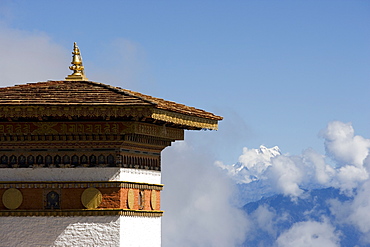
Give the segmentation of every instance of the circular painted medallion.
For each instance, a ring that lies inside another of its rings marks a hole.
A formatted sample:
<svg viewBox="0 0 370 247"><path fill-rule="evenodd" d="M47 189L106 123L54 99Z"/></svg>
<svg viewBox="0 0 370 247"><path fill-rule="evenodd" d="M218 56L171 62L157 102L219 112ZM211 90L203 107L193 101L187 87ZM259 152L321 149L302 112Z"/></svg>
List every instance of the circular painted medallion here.
<svg viewBox="0 0 370 247"><path fill-rule="evenodd" d="M85 189L83 193L82 192L81 200L82 204L88 209L94 209L98 207L102 201L102 194L98 189L91 187L86 189Z"/></svg>
<svg viewBox="0 0 370 247"><path fill-rule="evenodd" d="M2 201L5 207L12 210L17 209L21 204L23 200L23 198L22 194L19 190L14 188L9 188L11 189L6 190L3 195L2 197Z"/></svg>

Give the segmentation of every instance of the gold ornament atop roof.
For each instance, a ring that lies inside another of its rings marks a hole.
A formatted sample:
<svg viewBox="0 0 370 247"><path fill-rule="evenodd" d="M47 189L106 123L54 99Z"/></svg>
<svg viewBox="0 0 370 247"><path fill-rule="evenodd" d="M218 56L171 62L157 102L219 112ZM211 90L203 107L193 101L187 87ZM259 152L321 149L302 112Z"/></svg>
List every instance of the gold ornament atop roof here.
<svg viewBox="0 0 370 247"><path fill-rule="evenodd" d="M89 80L85 77L84 71L84 67L82 61L82 57L78 46L76 42L74 42L74 48L72 53L73 55L71 64L73 65L68 68L73 71L73 74L69 75L64 79L68 80L85 81Z"/></svg>

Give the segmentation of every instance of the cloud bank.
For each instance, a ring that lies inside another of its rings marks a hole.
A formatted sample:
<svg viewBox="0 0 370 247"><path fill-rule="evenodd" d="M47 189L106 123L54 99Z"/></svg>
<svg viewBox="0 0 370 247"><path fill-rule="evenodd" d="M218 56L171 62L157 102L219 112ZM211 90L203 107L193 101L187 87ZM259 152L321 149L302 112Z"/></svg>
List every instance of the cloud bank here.
<svg viewBox="0 0 370 247"><path fill-rule="evenodd" d="M47 34L40 31L28 31L20 30L8 27L5 23L0 21L0 53L3 59L0 60L0 86L12 86L16 84L23 84L29 82L37 82L51 80L64 80L66 76L72 73L69 68L72 57L72 53L73 44L68 44L67 48L62 44L60 44ZM122 38L117 38L104 47L96 47L101 52L97 52L99 64L95 64L88 61L84 63L86 75L89 79L127 88L131 87L142 88L150 86L151 80L146 72L146 62L145 50L138 44L132 41ZM84 57L84 48L80 46L82 55Z"/></svg>
<svg viewBox="0 0 370 247"><path fill-rule="evenodd" d="M276 242L278 247L297 247L295 246L306 247L320 246L331 247L338 247L340 246L339 242L340 238L340 232L335 231L335 227L333 227L330 223L326 222L307 221L305 222L299 222L295 224L287 231L281 234L278 238Z"/></svg>
<svg viewBox="0 0 370 247"><path fill-rule="evenodd" d="M210 246L214 247L237 246L243 242L249 227L249 222L243 211L235 207L230 203L235 192L235 188L232 181L216 167L213 164L214 160L211 155L207 152L207 148L197 149L192 145L187 142L180 142L173 145L168 151L164 151L163 156L163 162L162 177L165 188L163 192L163 208L165 212L163 219L163 247L178 246Z"/></svg>
<svg viewBox="0 0 370 247"><path fill-rule="evenodd" d="M29 82L45 81L53 79L60 80L67 76L69 72L68 67L71 59L70 50L67 50L52 40L47 34L37 31L31 32L9 28L5 24L0 22L0 53L3 59L0 60L0 74L2 75L0 81L0 86L9 86Z"/></svg>
<svg viewBox="0 0 370 247"><path fill-rule="evenodd" d="M360 242L366 246L370 243L370 196L370 181L369 177L370 165L370 140L355 134L352 124L336 121L329 123L327 127L319 133L324 140L326 155L322 155L311 149L307 149L300 155L286 155L276 151L276 147L269 149L263 146L258 149L243 149L243 153L239 158L239 162L229 166L218 162L214 163L244 188L250 188L245 190L251 198L260 198L266 191L287 196L294 202L300 199L304 200L308 195L306 191L315 188L338 188L343 195L347 196L348 200L331 199L326 202L330 209L330 215L318 211L313 214L320 218L311 218L309 211L302 221L293 224L290 228L283 232L276 227L281 222L290 222L291 215L283 212L277 213L266 204L257 208L248 218L251 226L249 233L262 231L271 238L275 239L275 243L260 243L264 246L341 246L340 242L343 237L339 228L345 225L355 228L360 234Z"/></svg>
<svg viewBox="0 0 370 247"><path fill-rule="evenodd" d="M300 155L285 155L278 152L276 147L269 149L262 146L258 149L250 149L244 148L243 153L239 158L239 163L229 166L219 161L215 164L222 168L239 183L249 183L258 180L273 189L275 193L281 193L289 196L296 197L302 195L304 189L315 187L332 187L341 189L344 192L350 193L360 184L369 178L367 158L369 154L370 140L354 134L351 124L337 121L329 123L326 129L321 132L327 152L326 156L322 155L311 149L307 149ZM327 163L327 158L332 158L334 165Z"/></svg>

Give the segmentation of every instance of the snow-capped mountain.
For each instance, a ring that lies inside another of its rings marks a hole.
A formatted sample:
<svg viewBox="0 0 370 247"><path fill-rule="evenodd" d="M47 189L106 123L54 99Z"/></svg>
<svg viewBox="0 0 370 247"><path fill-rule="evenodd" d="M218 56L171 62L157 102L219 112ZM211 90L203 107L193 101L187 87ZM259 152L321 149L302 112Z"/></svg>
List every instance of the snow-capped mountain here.
<svg viewBox="0 0 370 247"><path fill-rule="evenodd" d="M263 174L270 165L271 167L271 159L282 154L278 146L270 148L261 145L258 149L253 149L243 148L243 154L239 157L239 161L235 164L231 165L225 165L220 162L216 163L219 167L227 171L228 175L235 180L238 184L248 183L260 179Z"/></svg>

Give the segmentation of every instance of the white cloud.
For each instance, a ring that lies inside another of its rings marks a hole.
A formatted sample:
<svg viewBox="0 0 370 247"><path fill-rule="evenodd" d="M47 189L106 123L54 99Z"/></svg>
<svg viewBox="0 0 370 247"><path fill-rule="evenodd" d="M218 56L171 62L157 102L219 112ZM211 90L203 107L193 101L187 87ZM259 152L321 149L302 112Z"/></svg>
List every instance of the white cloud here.
<svg viewBox="0 0 370 247"><path fill-rule="evenodd" d="M360 183L368 179L369 175L364 164L364 162L369 153L370 144L370 140L354 134L354 130L351 124L337 121L329 123L326 129L322 131L322 135L325 139L325 147L328 154L334 161L336 161L337 166L335 180L332 185L333 186L338 188L347 193L351 193L353 189L357 187Z"/></svg>
<svg viewBox="0 0 370 247"><path fill-rule="evenodd" d="M345 202L341 202L337 200L330 200L330 208L331 212L335 217L338 224L347 224L355 226L362 234L361 241L367 244L370 244L370 224L369 226L370 218L370 181L368 180L357 188L357 192L354 196L353 199Z"/></svg>
<svg viewBox="0 0 370 247"><path fill-rule="evenodd" d="M259 231L261 230L266 231L269 235L276 236L277 232L275 221L276 221L276 213L272 208L268 208L268 206L266 205L261 205L250 215L251 219L254 223L254 229L255 231Z"/></svg>
<svg viewBox="0 0 370 247"><path fill-rule="evenodd" d="M349 165L345 165L347 166L341 167L337 170L337 183L332 185L335 187L338 187L343 191L350 194L351 193L353 189L357 187L359 183L369 178L368 173L364 167L358 167Z"/></svg>
<svg viewBox="0 0 370 247"><path fill-rule="evenodd" d="M0 82L0 86L10 86L16 84L22 84L28 82L44 81L54 79L60 80L67 76L69 72L68 66L71 60L70 50L67 50L52 40L47 34L40 32L30 32L8 28L4 23L0 23L0 53L2 58L0 61L0 71L1 77Z"/></svg>
<svg viewBox="0 0 370 247"><path fill-rule="evenodd" d="M163 156L162 177L165 185L163 193L163 208L165 212L163 219L163 246L211 246L215 247L234 246L243 242L248 228L248 220L242 211L231 205L230 201L234 195L234 189L233 184L217 167L213 166L214 160L205 147L197 149L193 147L187 142L180 142L173 145L168 152L164 151Z"/></svg>
<svg viewBox="0 0 370 247"><path fill-rule="evenodd" d="M344 123L339 121L335 121L329 123L327 127L322 133L322 135L325 139L325 147L328 154L336 161L338 165L344 165L348 164L358 166L356 167L361 167L365 159L369 153L370 144L370 140L364 138L360 136L354 135L354 129L350 123Z"/></svg>
<svg viewBox="0 0 370 247"><path fill-rule="evenodd" d="M370 219L370 181L366 181L358 190L358 192L353 201L350 208L351 209L349 217L350 222L358 228L363 234L363 241L369 244L370 242L370 223L369 225Z"/></svg>
<svg viewBox="0 0 370 247"><path fill-rule="evenodd" d="M278 238L276 242L278 247L294 247L298 246L303 247L313 247L320 246L331 247L335 247L340 246L340 233L335 231L335 228L331 224L326 221L322 222L312 221L307 221L305 222L300 222L296 223L287 231L281 234Z"/></svg>
<svg viewBox="0 0 370 247"><path fill-rule="evenodd" d="M308 149L303 152L302 157L302 161L304 168L305 166L306 174L306 179L308 178L307 174L313 175L312 176L312 182L309 178L306 182L308 184L313 183L317 183L321 185L329 185L335 175L335 171L333 167L330 165L326 164L325 160L325 156L318 153L312 149Z"/></svg>
<svg viewBox="0 0 370 247"><path fill-rule="evenodd" d="M51 80L64 80L66 76L72 73L69 68L72 57L72 53L73 44L68 44L67 48L53 40L49 35L40 31L27 31L10 28L4 23L0 21L0 53L2 57L0 61L0 86L11 86L17 84L23 84L29 82L35 82ZM132 41L122 38L117 38L108 45L103 47L95 47L101 52L97 52L99 64L95 64L90 61L84 61L86 75L89 80L99 81L113 85L129 88L135 85L136 88L144 88L144 80L146 89L153 83L153 79L148 79L148 75L145 60L145 51L140 45ZM83 58L86 51L84 47L80 47Z"/></svg>
<svg viewBox="0 0 370 247"><path fill-rule="evenodd" d="M295 197L299 196L304 192L299 187L299 185L302 181L303 175L302 171L291 158L284 156L278 156L273 159L273 164L268 170L269 179L275 182L272 184L275 185L278 192L287 195Z"/></svg>

